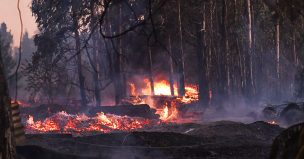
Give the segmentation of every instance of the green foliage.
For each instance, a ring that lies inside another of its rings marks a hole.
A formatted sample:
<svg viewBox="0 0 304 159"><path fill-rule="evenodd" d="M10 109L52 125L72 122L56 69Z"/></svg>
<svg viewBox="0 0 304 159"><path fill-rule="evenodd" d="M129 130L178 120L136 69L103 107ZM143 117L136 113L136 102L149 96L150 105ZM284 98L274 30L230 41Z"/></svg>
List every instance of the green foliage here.
<svg viewBox="0 0 304 159"><path fill-rule="evenodd" d="M23 65L25 61L30 60L33 53L34 52L36 51L36 47L35 47L33 39L29 37L29 36L28 32L25 32L23 36L22 43L21 41L22 49L22 63Z"/></svg>
<svg viewBox="0 0 304 159"><path fill-rule="evenodd" d="M45 36L40 36L35 38L35 42L39 49L35 52L33 54L30 61L25 64L22 69L22 72L26 79L27 84L26 88L34 97L36 94L40 94L48 98L48 102L52 102L53 98L65 93L66 86L68 82L67 75L65 68L65 65L60 65L63 63L52 64L52 60L55 55L51 53L56 49L56 45L53 39L49 38ZM39 38L39 40L36 39Z"/></svg>
<svg viewBox="0 0 304 159"><path fill-rule="evenodd" d="M15 72L16 62L14 58L13 57L12 45L13 41L13 37L11 33L7 29L7 27L5 23L2 23L0 27L0 39L1 47L0 45L2 60L3 60L4 72L5 77L8 79L7 81L9 89L12 89L14 86L16 82L14 74Z"/></svg>

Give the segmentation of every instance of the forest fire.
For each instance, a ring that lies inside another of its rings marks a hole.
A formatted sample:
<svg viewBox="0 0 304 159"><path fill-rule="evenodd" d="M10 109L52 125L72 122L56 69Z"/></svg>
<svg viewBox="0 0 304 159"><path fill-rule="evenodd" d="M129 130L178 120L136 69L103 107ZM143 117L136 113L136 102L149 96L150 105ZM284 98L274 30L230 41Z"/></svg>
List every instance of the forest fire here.
<svg viewBox="0 0 304 159"><path fill-rule="evenodd" d="M159 114L159 119L147 119L140 117L133 117L116 115L102 112L96 113L95 116L90 117L85 114L81 114L75 115L62 111L55 114L42 120L35 120L35 115L27 115L26 128L27 133L63 133L82 134L99 132L106 133L117 131L130 131L166 122L179 122L180 114L178 107L194 102L198 100L198 92L195 85L190 85L185 87L185 96L179 97L171 95L169 82L164 80L156 81L154 86L155 95L152 95L149 81L146 78L144 81L146 85L141 89L137 87L135 83L129 83L131 98L125 99L124 102L128 102L134 105L135 108L139 104L148 104L151 108L156 110L156 114ZM177 86L174 85L175 94L177 94Z"/></svg>
<svg viewBox="0 0 304 159"><path fill-rule="evenodd" d="M217 0L125 0L0 0L0 159L125 159L176 159L219 158L232 159L239 158L246 159L269 158L283 159L287 158L304 159L304 100L304 0L247 0L241 1Z"/></svg>

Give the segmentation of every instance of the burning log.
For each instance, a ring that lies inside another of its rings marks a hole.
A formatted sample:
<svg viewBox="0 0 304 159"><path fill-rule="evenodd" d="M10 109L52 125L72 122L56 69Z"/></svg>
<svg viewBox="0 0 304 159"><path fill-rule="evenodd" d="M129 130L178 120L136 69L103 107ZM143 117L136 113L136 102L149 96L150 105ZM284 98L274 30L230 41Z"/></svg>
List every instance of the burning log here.
<svg viewBox="0 0 304 159"><path fill-rule="evenodd" d="M38 106L32 107L22 107L20 110L22 115L24 115L29 116L27 115L35 116L35 118L41 120L53 115L59 112L64 111L70 114L75 114L81 112L81 111L80 107L69 106L65 105L58 105L56 104L50 105L43 104Z"/></svg>
<svg viewBox="0 0 304 159"><path fill-rule="evenodd" d="M159 115L155 114L156 110L152 108L150 108L150 106L146 104L133 105L129 104L129 105L107 106L89 107L85 109L83 109L79 107L75 107L67 105L59 105L53 104L55 105L42 105L35 107L31 107L21 108L21 113L23 114L35 116L36 119L44 119L57 113L63 111L69 114L75 114L84 113L90 116L93 116L101 112L108 114L112 114L122 116L136 117L140 117L148 119L158 119Z"/></svg>
<svg viewBox="0 0 304 159"><path fill-rule="evenodd" d="M94 107L88 110L89 115L96 115L96 113L101 112L108 114L113 114L121 116L138 117L140 117L148 119L159 119L159 115L155 114L157 110L150 108L150 106L146 104L141 104L139 105L127 105L109 106L104 106Z"/></svg>

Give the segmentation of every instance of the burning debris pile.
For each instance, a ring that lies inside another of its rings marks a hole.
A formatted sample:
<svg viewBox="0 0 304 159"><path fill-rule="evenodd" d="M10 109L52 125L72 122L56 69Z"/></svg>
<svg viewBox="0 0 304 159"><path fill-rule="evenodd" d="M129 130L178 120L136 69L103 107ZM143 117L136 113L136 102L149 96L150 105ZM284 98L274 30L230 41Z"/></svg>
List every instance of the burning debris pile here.
<svg viewBox="0 0 304 159"><path fill-rule="evenodd" d="M135 84L131 82L129 83L131 95L129 98L124 99L124 102L134 104L132 105L143 104L148 104L152 108L157 110L156 114L159 114L162 121L166 121L177 122L182 121L179 119L182 119L184 114L180 114L182 107L185 107L186 105L196 103L198 100L198 90L196 85L186 85L185 88L186 91L184 96L178 96L177 85L170 86L169 82L165 80L162 80L154 82L154 87L152 88L150 83L152 83L147 79L143 79L144 83L142 88L137 88Z"/></svg>
<svg viewBox="0 0 304 159"><path fill-rule="evenodd" d="M151 88L146 78L145 80L146 86L140 89L136 87L135 83L129 83L131 95L122 101L123 105L113 106L107 106L91 107L86 109L78 108L73 108L73 106L64 106L56 105L55 108L45 105L34 108L30 107L24 107L22 110L25 121L26 129L26 133L69 133L79 135L84 135L90 133L107 133L115 131L130 131L144 128L168 122L183 122L192 120L195 116L193 114L189 115L187 111L186 107L194 107L190 105L195 105L198 100L198 92L195 85L190 85L185 87L186 91L185 96L180 97L173 95L177 93L177 88L174 84L174 94L171 94L169 82L162 80L154 83L154 93L151 92Z"/></svg>

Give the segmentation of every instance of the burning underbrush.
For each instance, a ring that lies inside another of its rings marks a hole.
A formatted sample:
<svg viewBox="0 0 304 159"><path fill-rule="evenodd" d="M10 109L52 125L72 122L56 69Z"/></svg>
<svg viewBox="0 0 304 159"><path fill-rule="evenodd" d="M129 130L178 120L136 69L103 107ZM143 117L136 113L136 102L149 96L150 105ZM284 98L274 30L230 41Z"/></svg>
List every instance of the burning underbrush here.
<svg viewBox="0 0 304 159"><path fill-rule="evenodd" d="M29 116L29 117L26 123L26 129L27 133L69 133L79 135L84 135L90 133L96 133L100 132L107 133L115 131L130 131L142 128L148 125L152 125L157 124L158 121L141 118L130 117L126 116L119 116L110 114L98 113L93 117L89 117L84 114L76 115L72 115L65 112L59 112L54 115L42 121L34 121L34 116Z"/></svg>
<svg viewBox="0 0 304 159"><path fill-rule="evenodd" d="M135 83L129 83L130 89L130 96L122 100L122 104L117 106L108 106L92 107L88 109L77 108L73 108L73 106L59 106L54 108L47 106L40 107L35 109L27 107L23 108L23 113L24 123L26 126L26 132L31 134L34 133L66 133L78 135L88 135L96 133L108 133L118 131L132 131L149 127L165 123L173 122L177 123L182 122L192 122L194 118L198 118L202 114L197 111L190 112L188 108L197 107L198 95L197 87L194 85L187 85L185 88L186 91L184 96L178 96L176 84L174 87L174 92L172 96L172 89L168 81L163 80L154 82L154 93L152 93L150 84L146 78L144 81L146 85L141 88L136 87Z"/></svg>

